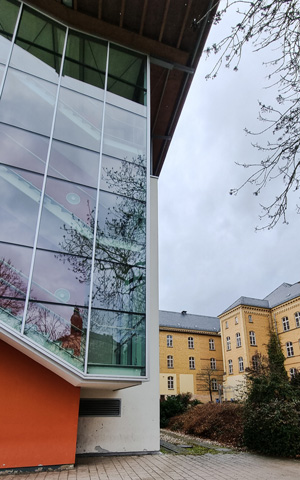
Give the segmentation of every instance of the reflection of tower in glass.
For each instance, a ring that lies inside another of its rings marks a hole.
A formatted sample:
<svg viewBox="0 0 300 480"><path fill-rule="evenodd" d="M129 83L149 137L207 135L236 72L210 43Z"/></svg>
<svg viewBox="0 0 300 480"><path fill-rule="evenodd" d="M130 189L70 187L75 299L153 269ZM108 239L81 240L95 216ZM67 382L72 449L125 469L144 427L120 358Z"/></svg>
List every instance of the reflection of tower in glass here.
<svg viewBox="0 0 300 480"><path fill-rule="evenodd" d="M70 320L70 334L62 337L58 339L61 343L62 348L67 349L72 349L75 356L79 357L81 352L81 345L82 329L83 323L78 306L77 308L76 306Z"/></svg>

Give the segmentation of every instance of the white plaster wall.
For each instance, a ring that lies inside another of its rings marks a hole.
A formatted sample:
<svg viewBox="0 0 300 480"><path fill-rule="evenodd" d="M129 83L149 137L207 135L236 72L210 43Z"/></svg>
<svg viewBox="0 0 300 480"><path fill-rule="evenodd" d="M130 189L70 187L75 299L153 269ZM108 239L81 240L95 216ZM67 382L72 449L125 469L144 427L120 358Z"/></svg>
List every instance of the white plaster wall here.
<svg viewBox="0 0 300 480"><path fill-rule="evenodd" d="M158 298L158 259L157 188L157 178L151 178L150 185L150 260L148 266L150 273L149 279L150 285L150 296L148 320L149 376L150 380L138 386L113 392L94 389L81 389L81 397L90 398L121 398L121 417L79 417L77 447L77 453L132 452L140 452L145 451L152 452L159 451L160 446L159 427L159 331Z"/></svg>

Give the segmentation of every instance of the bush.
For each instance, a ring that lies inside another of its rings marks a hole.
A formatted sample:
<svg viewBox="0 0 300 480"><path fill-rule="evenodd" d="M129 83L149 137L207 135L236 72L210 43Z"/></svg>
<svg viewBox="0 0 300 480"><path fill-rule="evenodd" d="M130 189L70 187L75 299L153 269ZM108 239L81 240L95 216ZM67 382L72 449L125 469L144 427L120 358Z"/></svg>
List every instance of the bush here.
<svg viewBox="0 0 300 480"><path fill-rule="evenodd" d="M195 400L191 401L191 393L187 393L185 394L181 394L174 396L170 396L165 400L161 401L160 406L160 424L161 428L165 428L168 424L170 419L171 418L182 413L186 412L188 408L191 404L195 404Z"/></svg>
<svg viewBox="0 0 300 480"><path fill-rule="evenodd" d="M283 401L277 398L267 403L248 404L245 411L244 434L244 442L247 447L260 453L285 457L293 457L300 454L300 400L288 401Z"/></svg>

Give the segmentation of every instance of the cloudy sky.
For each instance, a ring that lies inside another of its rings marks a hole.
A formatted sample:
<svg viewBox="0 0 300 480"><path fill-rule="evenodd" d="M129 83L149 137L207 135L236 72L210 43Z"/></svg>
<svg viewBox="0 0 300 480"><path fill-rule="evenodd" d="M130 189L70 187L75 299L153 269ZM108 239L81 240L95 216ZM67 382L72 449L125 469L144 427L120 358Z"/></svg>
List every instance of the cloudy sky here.
<svg viewBox="0 0 300 480"><path fill-rule="evenodd" d="M300 216L295 214L295 205L291 204L288 216L289 224L285 225L281 222L272 230L255 231L255 227L264 225L258 220L261 210L259 203L274 193L275 183L270 184L269 191L261 197L255 197L250 187L246 187L236 196L229 196L229 190L240 185L249 175L250 171L236 165L235 162L252 162L260 159L259 154L251 145L253 138L244 133L245 127L258 131L261 125L258 121L258 99L268 103L271 93L265 89L267 69L261 66L261 56L251 53L250 48L244 55L238 73L223 68L215 80L204 80L215 59L207 61L202 57L165 162L159 181L160 309L174 311L186 310L190 313L217 316L241 296L263 298L283 282L294 283L300 280L299 230ZM226 25L212 28L208 44L212 43L226 31Z"/></svg>

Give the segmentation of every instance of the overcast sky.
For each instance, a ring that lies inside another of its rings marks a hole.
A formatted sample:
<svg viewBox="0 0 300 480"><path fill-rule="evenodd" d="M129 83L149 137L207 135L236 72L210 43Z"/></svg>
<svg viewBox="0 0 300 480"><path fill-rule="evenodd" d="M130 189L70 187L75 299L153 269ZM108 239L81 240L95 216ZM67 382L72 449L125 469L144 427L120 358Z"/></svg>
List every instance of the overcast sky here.
<svg viewBox="0 0 300 480"><path fill-rule="evenodd" d="M210 70L212 63L202 57L170 147L159 181L160 309L180 312L184 310L195 314L217 316L241 296L263 298L284 282L293 283L300 281L299 228L300 216L295 213L295 205L291 205L288 217L289 225L279 224L272 230L255 231L255 227L264 225L259 220L260 208L258 203L264 199L254 196L250 187L245 188L236 196L229 196L229 190L240 185L249 175L250 171L236 165L235 162L252 162L260 159L259 154L251 145L253 138L244 133L244 127L258 131L262 125L258 122L258 100L265 100L267 104L271 93L264 88L267 69L261 66L261 57L247 51L237 73L224 68L215 80L205 80L205 76ZM213 27L207 44L212 44L224 31L225 26ZM270 183L271 190L270 195L276 186Z"/></svg>

